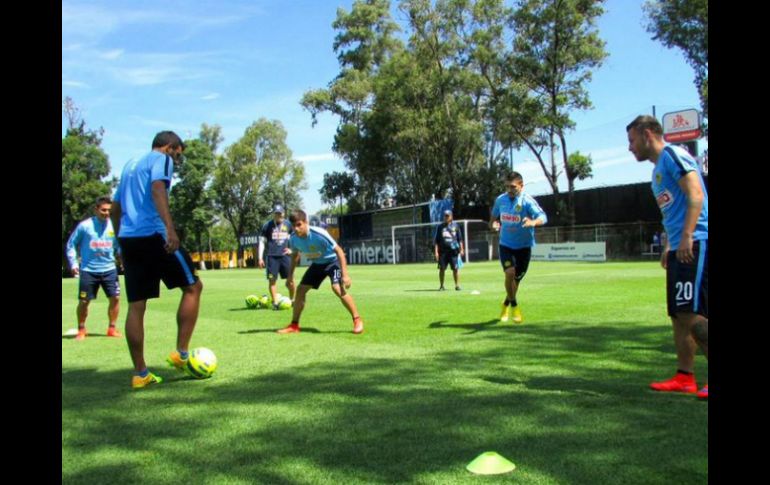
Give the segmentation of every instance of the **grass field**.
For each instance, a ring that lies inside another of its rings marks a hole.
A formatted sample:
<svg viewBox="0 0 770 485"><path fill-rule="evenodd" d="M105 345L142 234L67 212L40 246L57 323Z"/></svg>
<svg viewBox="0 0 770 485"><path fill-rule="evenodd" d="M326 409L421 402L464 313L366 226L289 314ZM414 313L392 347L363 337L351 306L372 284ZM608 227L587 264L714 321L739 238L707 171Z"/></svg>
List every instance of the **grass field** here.
<svg viewBox="0 0 770 485"><path fill-rule="evenodd" d="M367 327L364 335L353 335L349 317L326 283L309 295L300 335L280 336L273 331L289 323L290 311L246 310L244 296L267 293L263 270L201 271L204 288L200 318L191 346L211 347L220 359L216 376L203 382L186 378L165 367L164 358L174 348L179 291L162 290L161 298L147 304L145 354L151 370L167 379L156 387L131 391L131 363L124 339L106 338L106 300L102 293L92 304L87 326L92 336L81 342L62 336L62 483L316 484L385 483L588 483L708 483L708 405L691 395L658 394L647 389L650 381L672 376L676 365L670 325L664 310L664 272L657 263L532 263L518 296L526 321L520 325L497 322L503 275L498 262L467 264L461 271L463 291L439 292L436 265L351 266L352 291ZM514 472L496 476L475 476L464 467L484 451L495 451L517 464ZM62 284L62 334L75 327L76 279L63 279ZM707 362L699 354L695 373L700 385L707 379ZM127 305L123 299L120 320L121 331Z"/></svg>

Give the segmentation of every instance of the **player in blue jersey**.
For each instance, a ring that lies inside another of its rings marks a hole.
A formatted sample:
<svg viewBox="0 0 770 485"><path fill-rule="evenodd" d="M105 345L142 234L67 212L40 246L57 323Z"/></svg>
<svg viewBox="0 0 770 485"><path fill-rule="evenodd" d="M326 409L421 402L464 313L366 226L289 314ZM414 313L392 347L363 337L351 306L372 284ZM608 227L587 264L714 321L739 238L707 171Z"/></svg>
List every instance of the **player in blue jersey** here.
<svg viewBox="0 0 770 485"><path fill-rule="evenodd" d="M293 280L287 280L291 265L290 256L292 252L288 246L292 230L291 224L284 219L284 208L278 203L273 209L273 219L264 224L261 231L258 249L258 262L259 268L267 268L266 272L269 283L269 289L274 310L278 310L276 283L279 276L286 280L286 286L289 291L289 296L293 302L296 288ZM267 243L267 254L263 252Z"/></svg>
<svg viewBox="0 0 770 485"><path fill-rule="evenodd" d="M440 284L439 292L444 290L445 270L448 264L452 269L455 286L455 290L461 290L459 283L459 274L458 257L464 256L464 247L462 230L460 226L453 221L453 215L451 209L444 211L444 222L437 227L434 237L434 252L435 258L438 263Z"/></svg>
<svg viewBox="0 0 770 485"><path fill-rule="evenodd" d="M651 161L654 166L652 174L652 191L662 213L667 238L660 264L667 270L667 309L672 322L678 365L678 373L668 381L650 383L650 387L656 391L695 393L702 399L708 399L708 385L699 391L693 373L696 348L700 347L708 361L708 198L704 183L696 162L687 151L679 147L668 145L663 141L663 128L653 116L643 115L633 120L626 128L630 150L638 161Z"/></svg>
<svg viewBox="0 0 770 485"><path fill-rule="evenodd" d="M154 383L160 383L163 379L148 371L144 358L144 316L148 299L159 297L161 279L168 289L181 288L182 294L177 314L177 335L176 350L171 352L167 360L171 366L181 371L185 367L188 356L188 348L198 316L202 286L189 255L180 245L169 207L168 193L173 175L174 165L182 163L185 146L180 137L172 131L164 131L157 134L152 143L152 151L140 159L129 161L124 168L115 196L112 217L120 242L125 270L126 293L129 304L125 330L130 352L135 371L132 381L132 388L141 388Z"/></svg>
<svg viewBox="0 0 770 485"><path fill-rule="evenodd" d="M120 289L115 254L119 250L118 241L110 217L112 202L109 197L98 197L95 206L95 215L79 223L67 242L66 251L72 274L79 278L79 302L76 312L78 323L78 332L75 339L81 341L87 336L86 322L90 300L95 299L100 285L108 299L108 324L107 337L121 337L120 332L115 327L119 312L119 303ZM79 265L77 258L78 253L81 260Z"/></svg>
<svg viewBox="0 0 770 485"><path fill-rule="evenodd" d="M300 333L299 320L305 305L306 295L310 289L318 289L325 278L330 277L332 290L350 314L353 320L353 334L361 334L364 329L364 325L351 294L345 291L351 287L352 281L348 274L347 262L344 252L326 230L316 227L309 226L306 213L300 210L295 210L289 217L295 233L290 237L290 245L293 250L292 262L289 274L288 281L293 281L295 269L299 264L302 253L311 263L297 288L296 296L293 306L293 315L290 325L276 332L282 334Z"/></svg>
<svg viewBox="0 0 770 485"><path fill-rule="evenodd" d="M534 198L523 192L524 185L522 175L514 171L508 174L505 179L507 192L497 197L493 206L491 222L492 229L500 232L499 241L499 257L505 273L505 283L506 297L502 305L501 321L506 322L510 316L515 323L523 323L523 317L516 298L517 292L528 268L531 257L531 249L535 244L535 227L547 224L547 216Z"/></svg>

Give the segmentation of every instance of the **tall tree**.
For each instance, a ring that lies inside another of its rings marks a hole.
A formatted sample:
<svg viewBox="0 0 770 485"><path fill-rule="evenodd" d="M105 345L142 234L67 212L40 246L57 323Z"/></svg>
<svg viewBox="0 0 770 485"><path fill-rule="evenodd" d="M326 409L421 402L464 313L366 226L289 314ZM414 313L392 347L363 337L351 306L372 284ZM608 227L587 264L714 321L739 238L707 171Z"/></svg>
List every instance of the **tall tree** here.
<svg viewBox="0 0 770 485"><path fill-rule="evenodd" d="M695 71L695 84L698 91L704 116L708 118L708 0L647 0L642 8L648 16L647 31L653 35L653 39L662 42L666 47L671 48L677 47L683 51L687 61Z"/></svg>
<svg viewBox="0 0 770 485"><path fill-rule="evenodd" d="M331 173L325 173L323 179L323 186L319 191L322 202L332 204L339 199L338 214L342 215L343 199L347 199L354 194L356 185L354 176L348 173L342 172L333 172Z"/></svg>
<svg viewBox="0 0 770 485"><path fill-rule="evenodd" d="M257 231L271 212L273 203L281 202L287 207L299 207L301 199L298 192L306 187L304 180L304 166L292 158L292 154L286 143L286 132L281 123L261 118L246 129L243 136L236 142L225 149L223 156L219 158L216 164L213 187L215 191L217 205L223 216L230 224L236 238L245 233ZM243 262L243 250L239 248L238 256L239 264Z"/></svg>
<svg viewBox="0 0 770 485"><path fill-rule="evenodd" d="M71 98L66 97L63 103L63 109L68 120L66 134L62 140L62 236L61 245L63 266L66 266L66 242L70 234L80 221L91 214L97 197L106 195L110 196L116 182L114 178L108 181L104 180L110 173L110 163L107 155L101 147L103 129L95 130L88 129L77 108Z"/></svg>
<svg viewBox="0 0 770 485"><path fill-rule="evenodd" d="M525 142L537 159L555 194L559 195L558 178L563 172L567 174L569 196L565 207L570 225L575 224L574 189L575 177L571 177L566 137L566 133L575 128L569 114L576 110L583 110L592 108L586 87L592 76L592 70L599 67L607 55L596 28L596 21L603 13L603 0L519 0L513 19L515 32L513 61L517 74L530 89L542 107L542 111L535 115L534 123L537 129ZM542 156L544 144L550 154L550 163L546 164ZM560 151L562 155L561 169L557 168L556 155Z"/></svg>
<svg viewBox="0 0 770 485"><path fill-rule="evenodd" d="M207 245L206 237L209 227L215 218L214 199L214 194L210 187L214 168L214 156L201 131L201 139L187 140L184 154L185 158L184 162L175 173L175 177L179 180L172 188L170 194L170 206L173 218L184 246L199 252L204 251Z"/></svg>
<svg viewBox="0 0 770 485"><path fill-rule="evenodd" d="M383 158L387 150L379 144L383 141L374 134L369 132L372 104L374 100L372 84L379 68L394 53L402 49L402 43L393 36L398 30L397 24L390 18L390 0L355 0L350 12L338 8L333 27L338 31L333 46L341 68L339 75L324 89L311 90L305 93L301 102L302 106L310 112L314 126L320 113L329 112L340 117L333 148L343 159L348 167L356 173L361 182L356 188L356 192L349 202L353 208L365 209L377 207L386 189L387 161Z"/></svg>
<svg viewBox="0 0 770 485"><path fill-rule="evenodd" d="M199 134L199 138L209 149L212 154L216 154L218 147L224 140L221 126L217 125L210 125L203 123Z"/></svg>

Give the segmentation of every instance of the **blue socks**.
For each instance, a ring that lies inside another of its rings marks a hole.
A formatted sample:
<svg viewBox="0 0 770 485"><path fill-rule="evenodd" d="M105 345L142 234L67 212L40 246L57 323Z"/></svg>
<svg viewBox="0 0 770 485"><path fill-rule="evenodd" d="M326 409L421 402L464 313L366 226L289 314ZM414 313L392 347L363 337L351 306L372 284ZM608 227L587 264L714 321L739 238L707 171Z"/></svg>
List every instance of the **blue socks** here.
<svg viewBox="0 0 770 485"><path fill-rule="evenodd" d="M180 356L183 360L187 360L188 358L188 352L177 349L177 350L180 355Z"/></svg>

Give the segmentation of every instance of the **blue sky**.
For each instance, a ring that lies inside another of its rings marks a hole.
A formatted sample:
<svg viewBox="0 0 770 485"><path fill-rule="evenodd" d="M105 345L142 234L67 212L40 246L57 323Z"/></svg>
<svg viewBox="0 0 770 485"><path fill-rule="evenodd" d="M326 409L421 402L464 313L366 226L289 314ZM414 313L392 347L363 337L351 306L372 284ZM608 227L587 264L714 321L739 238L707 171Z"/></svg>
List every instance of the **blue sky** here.
<svg viewBox="0 0 770 485"><path fill-rule="evenodd" d="M105 129L102 147L109 156L113 175L119 175L126 161L146 154L155 133L168 128L185 138L196 137L203 122L222 126L225 147L241 137L246 127L261 117L281 121L288 133L287 141L295 159L304 162L309 189L302 192L305 210L312 213L323 207L318 192L325 172L345 170L344 164L331 150L338 119L330 115L320 115L318 124L312 128L310 115L298 104L304 91L324 87L340 71L332 46L335 32L331 26L338 7L350 11L353 0L321 0L117 1L62 1L62 96L72 97L89 127ZM651 113L654 104L658 118L667 112L700 107L691 70L680 51L664 48L643 29L642 0L607 0L605 13L599 22L600 35L606 42L609 56L588 86L594 110L572 114L577 128L567 136L568 149L593 156L594 178L577 183L577 189L647 181L652 168L650 163L637 163L628 152L624 126L638 114ZM527 191L535 196L551 192L539 166L527 151L514 153L514 167L524 175ZM393 0L395 20L401 19ZM62 134L66 128L66 119L62 116ZM699 152L708 146L701 140ZM566 191L566 180L559 185Z"/></svg>

